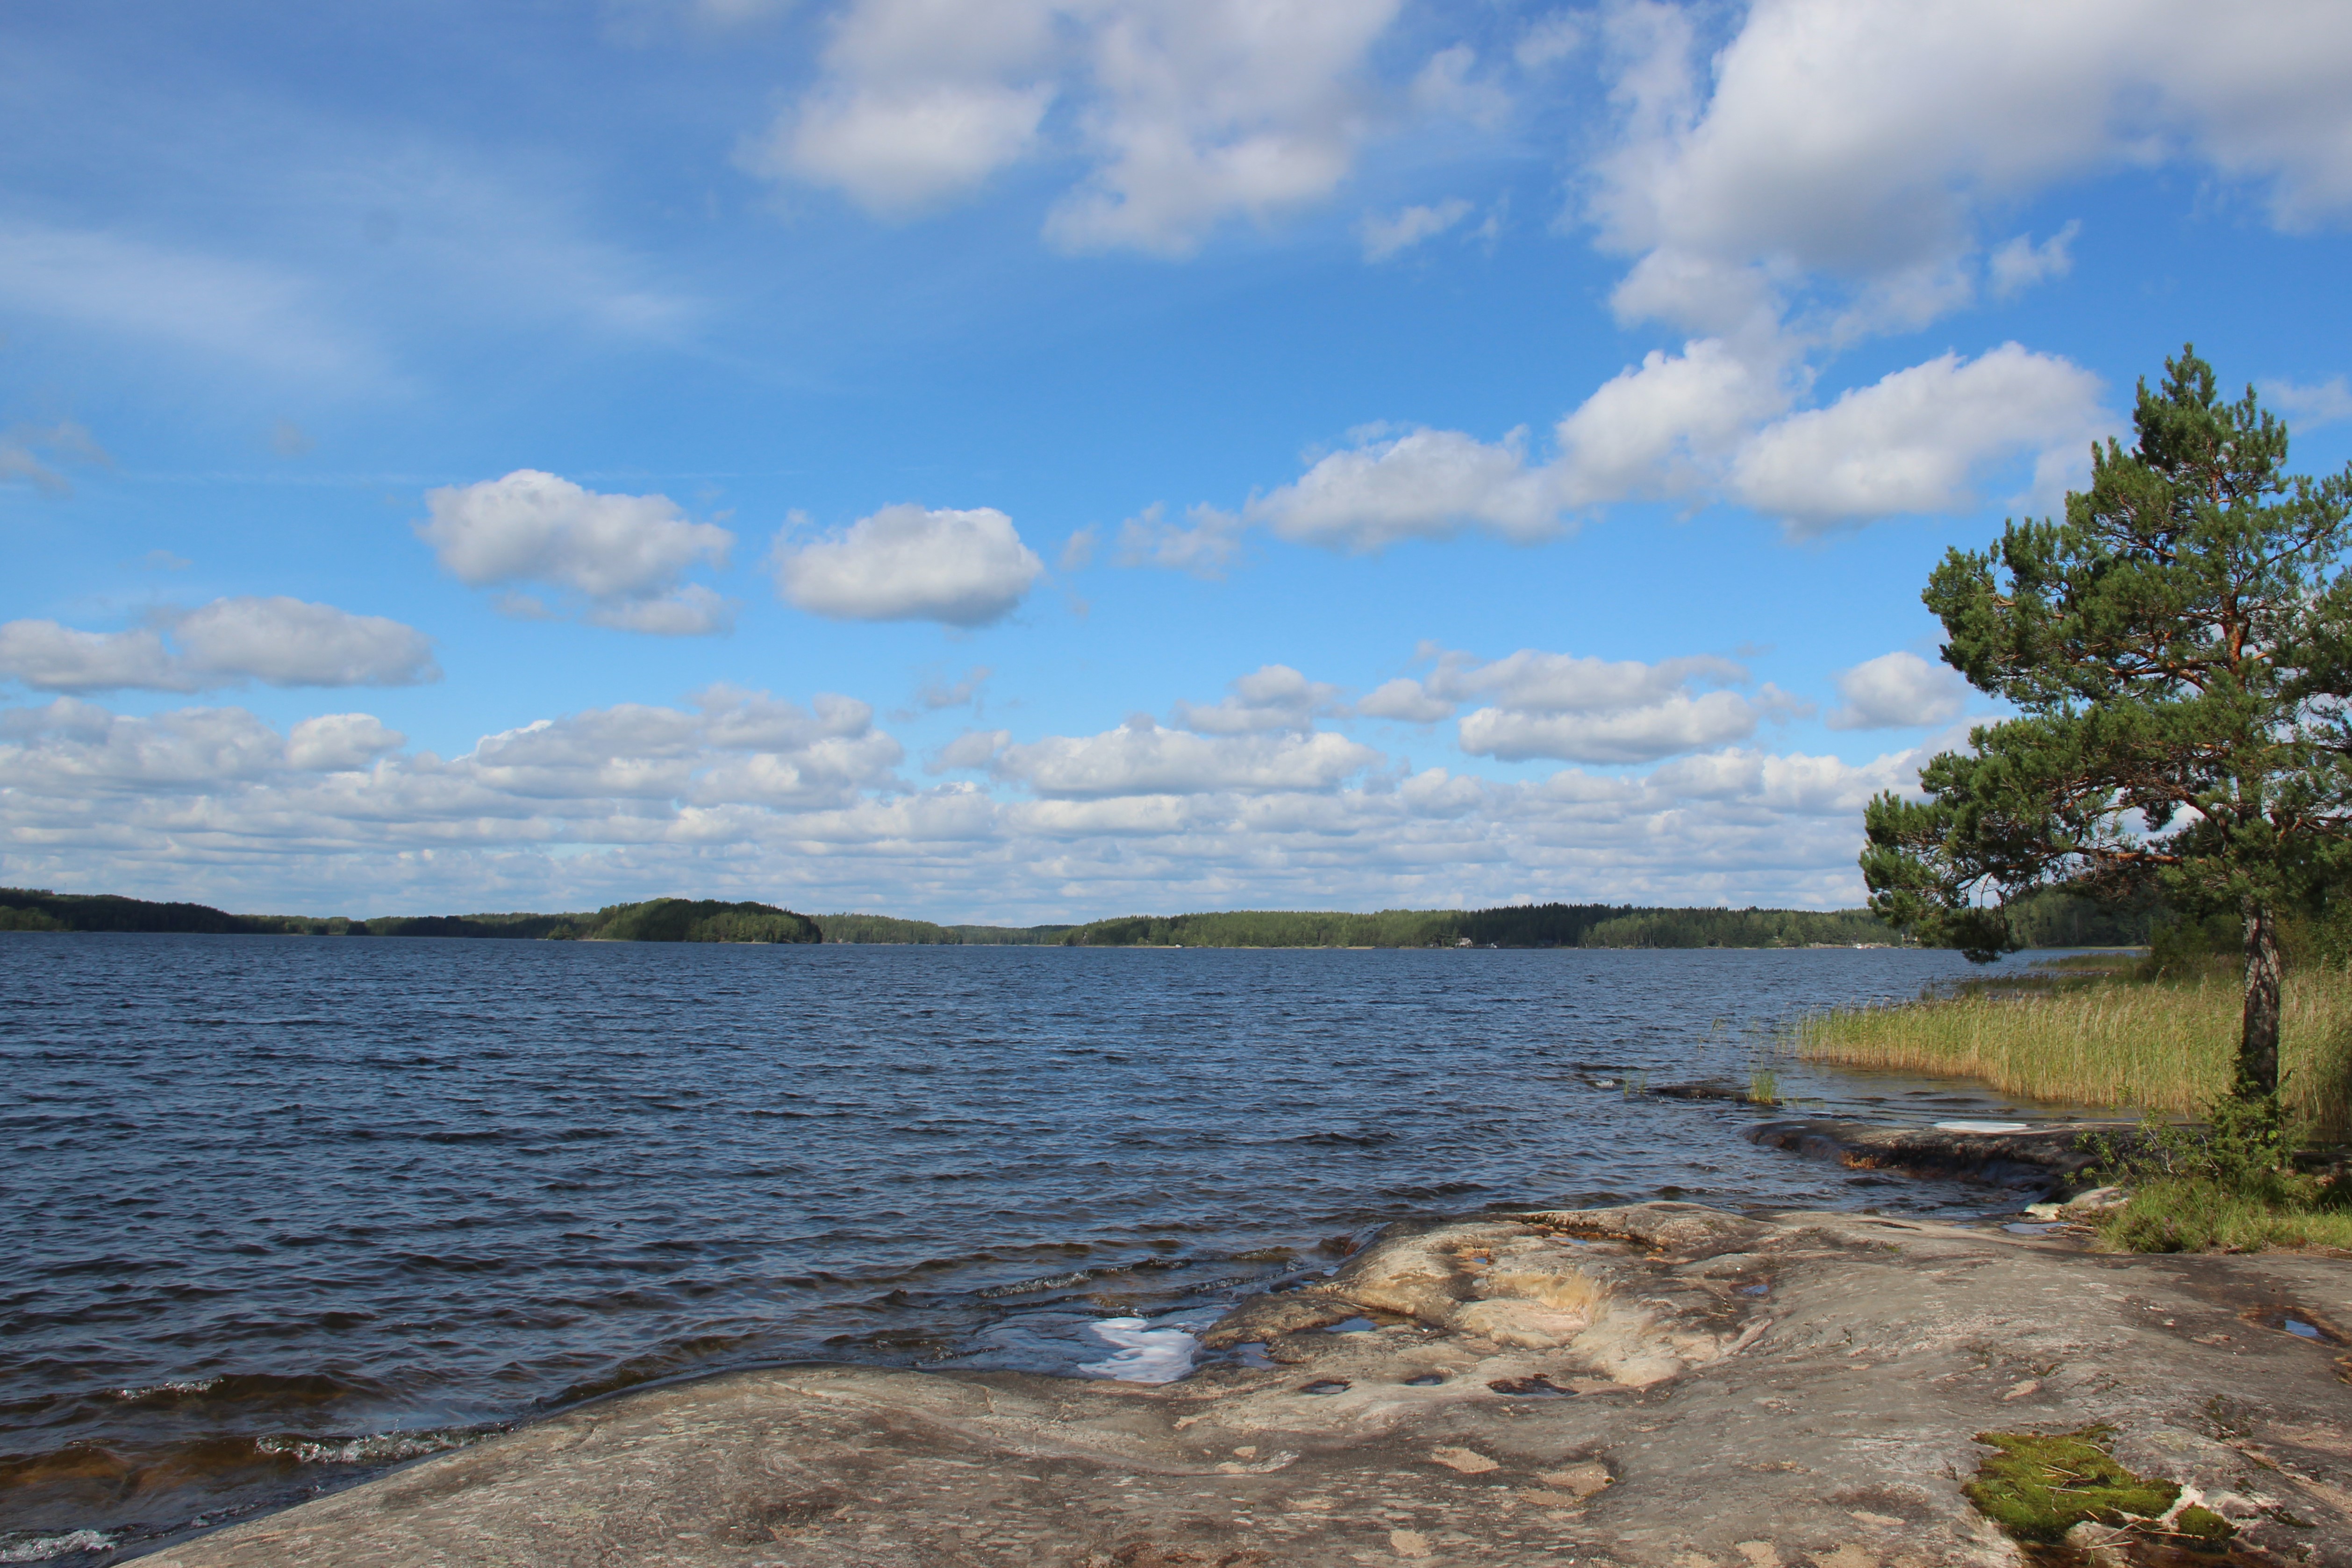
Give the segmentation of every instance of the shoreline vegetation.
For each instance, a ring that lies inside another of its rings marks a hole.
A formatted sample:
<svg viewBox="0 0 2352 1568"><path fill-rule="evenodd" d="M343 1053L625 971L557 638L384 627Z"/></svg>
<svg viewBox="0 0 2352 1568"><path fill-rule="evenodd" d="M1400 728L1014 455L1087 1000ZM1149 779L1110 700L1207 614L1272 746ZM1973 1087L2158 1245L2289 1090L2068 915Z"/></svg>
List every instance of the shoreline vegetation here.
<svg viewBox="0 0 2352 1568"><path fill-rule="evenodd" d="M2242 981L2223 960L2156 970L2120 954L2032 973L1968 981L1914 1002L1817 1013L1799 1022L1790 1045L1798 1058L1824 1065L1874 1068L1979 1079L2005 1093L2053 1102L2125 1106L2162 1117L2199 1118L2230 1089L2243 1000ZM2326 1142L2352 1141L2352 973L2337 966L2290 972L2283 987L2282 1094L2291 1121Z"/></svg>
<svg viewBox="0 0 2352 1568"><path fill-rule="evenodd" d="M319 936L392 936L475 939L889 944L1265 948L1843 948L1898 945L1896 934L1867 910L1679 908L1549 903L1467 910L1300 911L1247 910L1114 918L1085 923L1023 927L937 923L861 912L810 916L765 903L659 899L588 911L365 917L230 913L206 905L0 888L0 931L124 931ZM2029 946L2081 945L2146 941L2147 914L2100 910L2084 900L2047 900L2028 928Z"/></svg>
<svg viewBox="0 0 2352 1568"><path fill-rule="evenodd" d="M2324 1247L2352 1251L2352 1180L2347 1180L2347 1144L2352 1142L2352 968L2336 952L2311 952L2286 971L2282 983L2278 1108L2247 1105L2231 1093L2245 998L2237 963L2228 953L2184 952L2183 927L2159 928L2153 955L2084 955L2039 967L2040 973L1969 981L1900 1005L1833 1010L1801 1019L1787 1044L1798 1058L1825 1065L1973 1078L2025 1098L2138 1108L2146 1119L2137 1139L2106 1143L2096 1179L2120 1186L2129 1199L2089 1216L2104 1246L2121 1250L2159 1252Z"/></svg>

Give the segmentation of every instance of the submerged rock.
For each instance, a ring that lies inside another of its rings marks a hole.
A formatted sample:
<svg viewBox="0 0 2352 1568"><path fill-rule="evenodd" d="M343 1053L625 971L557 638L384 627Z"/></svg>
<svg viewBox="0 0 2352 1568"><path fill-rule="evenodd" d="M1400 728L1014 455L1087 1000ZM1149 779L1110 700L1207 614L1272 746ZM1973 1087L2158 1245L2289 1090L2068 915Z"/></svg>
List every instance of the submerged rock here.
<svg viewBox="0 0 2352 1568"><path fill-rule="evenodd" d="M1245 1303L1202 1339L1250 1349L1167 1385L825 1365L741 1373L616 1397L157 1554L152 1568L425 1568L425 1564L1030 1565L1066 1568L1568 1563L1630 1568L1936 1568L2019 1563L2019 1548L1963 1490L2000 1451L1977 1435L2100 1433L2118 1467L2166 1479L2230 1526L2229 1561L2352 1564L2352 1398L2331 1343L2270 1325L2352 1323L2352 1261L2294 1255L2163 1258L2102 1256L1991 1230L1831 1213L1753 1218L1666 1203L1606 1210L1534 1212L1393 1228L1318 1287ZM1375 1331L1326 1331L1363 1316Z"/></svg>
<svg viewBox="0 0 2352 1568"><path fill-rule="evenodd" d="M1974 1131L1966 1126L1885 1126L1836 1118L1765 1121L1746 1130L1746 1137L1760 1145L1835 1162L1857 1170L1887 1170L1919 1175L1956 1176L2000 1184L2063 1187L2077 1184L2099 1156L2081 1146L2087 1133L2121 1144L2134 1143L2140 1136L2136 1128L2095 1122L2016 1125L2016 1131Z"/></svg>

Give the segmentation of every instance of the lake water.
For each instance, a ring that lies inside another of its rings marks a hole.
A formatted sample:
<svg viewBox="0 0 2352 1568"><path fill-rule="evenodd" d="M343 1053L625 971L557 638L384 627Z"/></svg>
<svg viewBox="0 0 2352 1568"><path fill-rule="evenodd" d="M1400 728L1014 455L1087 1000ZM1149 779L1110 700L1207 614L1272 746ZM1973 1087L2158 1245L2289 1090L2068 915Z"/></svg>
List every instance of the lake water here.
<svg viewBox="0 0 2352 1568"><path fill-rule="evenodd" d="M1773 1058L1773 1037L1807 1009L1913 994L1965 967L1954 954L1916 952L1383 952L683 946L447 941L0 934L0 1121L13 1153L0 1194L0 1560L89 1564L332 1487L576 1400L648 1380L803 1357L1076 1373L1139 1331L1209 1321L1244 1292L1332 1264L1373 1226L1406 1215L1678 1195L1712 1203L1981 1213L1999 1201L1983 1188L1876 1177L1757 1148L1738 1135L1756 1110L1630 1093L1633 1088L1774 1068L1781 1092L1889 1119L2012 1114L2018 1107L1962 1089L1823 1073Z"/></svg>

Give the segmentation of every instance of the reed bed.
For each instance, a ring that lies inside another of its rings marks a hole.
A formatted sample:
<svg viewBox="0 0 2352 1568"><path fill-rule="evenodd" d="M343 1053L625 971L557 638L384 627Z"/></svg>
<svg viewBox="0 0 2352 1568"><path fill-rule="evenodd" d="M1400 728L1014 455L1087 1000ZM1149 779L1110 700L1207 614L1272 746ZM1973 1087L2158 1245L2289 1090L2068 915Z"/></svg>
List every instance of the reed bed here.
<svg viewBox="0 0 2352 1568"><path fill-rule="evenodd" d="M2210 973L2189 978L2141 981L2118 976L2050 981L2018 988L1973 987L1906 1005L1830 1011L1802 1019L1792 1042L1795 1054L1805 1060L1978 1078L2008 1093L2046 1100L2133 1108L2158 1114L2193 1116L2230 1087L2243 995L2236 974ZM2333 1143L2352 1139L2352 975L2333 968L2289 973L2283 990L2282 1064L2289 1110L2305 1136Z"/></svg>

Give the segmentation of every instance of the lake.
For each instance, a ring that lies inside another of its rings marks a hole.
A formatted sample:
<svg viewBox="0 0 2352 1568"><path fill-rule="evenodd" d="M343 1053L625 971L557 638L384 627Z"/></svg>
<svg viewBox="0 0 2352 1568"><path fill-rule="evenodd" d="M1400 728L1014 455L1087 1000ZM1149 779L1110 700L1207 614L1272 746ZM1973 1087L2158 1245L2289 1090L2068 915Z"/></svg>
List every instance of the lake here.
<svg viewBox="0 0 2352 1568"><path fill-rule="evenodd" d="M1996 1196L1956 1183L1897 1181L1756 1148L1738 1135L1756 1110L1641 1094L1641 1087L1774 1069L1781 1094L1890 1120L2011 1113L2018 1107L1968 1088L1810 1070L1773 1056L1778 1033L1811 1008L1908 996L1966 968L1954 953L1906 951L1273 951L652 945L423 940L0 934L0 1111L13 1152L0 1205L10 1256L0 1317L0 1560L95 1564L185 1531L286 1503L583 1398L651 1380L804 1357L1073 1373L1107 1356L1106 1318L1197 1327L1250 1289L1329 1267L1381 1222L1417 1214L1679 1196L1716 1204L1983 1213Z"/></svg>

